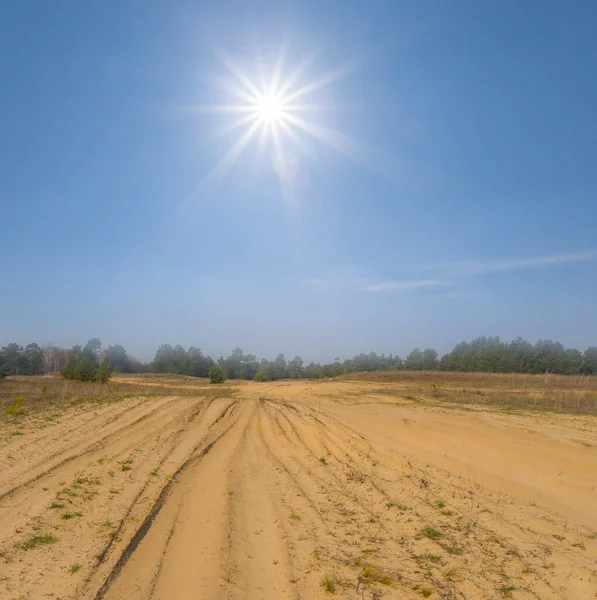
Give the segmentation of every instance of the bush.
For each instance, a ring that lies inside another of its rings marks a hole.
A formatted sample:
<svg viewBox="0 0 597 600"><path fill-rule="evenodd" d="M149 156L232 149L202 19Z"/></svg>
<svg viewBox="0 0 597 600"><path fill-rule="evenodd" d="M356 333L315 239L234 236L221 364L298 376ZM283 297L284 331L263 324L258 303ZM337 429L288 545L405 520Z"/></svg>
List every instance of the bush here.
<svg viewBox="0 0 597 600"><path fill-rule="evenodd" d="M23 415L26 409L22 405L23 397L19 396L14 399L13 405L8 407L5 412L8 415L16 416Z"/></svg>
<svg viewBox="0 0 597 600"><path fill-rule="evenodd" d="M98 383L105 384L110 380L112 372L112 368L105 362L102 361L94 372L93 376L93 380Z"/></svg>
<svg viewBox="0 0 597 600"><path fill-rule="evenodd" d="M223 368L219 364L215 364L211 366L208 373L210 382L215 384L220 383L224 383L226 380L226 374Z"/></svg>
<svg viewBox="0 0 597 600"><path fill-rule="evenodd" d="M268 380L268 378L266 374L263 370L259 369L256 373L254 377L254 381L259 382L263 382Z"/></svg>

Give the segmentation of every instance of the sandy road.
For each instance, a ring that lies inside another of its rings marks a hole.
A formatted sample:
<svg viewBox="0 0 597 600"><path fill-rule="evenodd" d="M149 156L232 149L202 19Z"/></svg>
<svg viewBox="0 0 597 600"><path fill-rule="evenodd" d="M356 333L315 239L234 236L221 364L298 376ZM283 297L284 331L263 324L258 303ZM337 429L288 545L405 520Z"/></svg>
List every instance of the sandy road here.
<svg viewBox="0 0 597 600"><path fill-rule="evenodd" d="M0 446L7 457L0 476L0 595L10 598L204 599L231 598L402 598L595 598L597 593L597 475L597 426L590 418L515 415L452 411L370 399L355 405L333 399L330 387L285 383L241 386L233 398L179 398L135 399L97 407L81 406L50 421L32 421L21 436L11 436L8 426L0 430Z"/></svg>

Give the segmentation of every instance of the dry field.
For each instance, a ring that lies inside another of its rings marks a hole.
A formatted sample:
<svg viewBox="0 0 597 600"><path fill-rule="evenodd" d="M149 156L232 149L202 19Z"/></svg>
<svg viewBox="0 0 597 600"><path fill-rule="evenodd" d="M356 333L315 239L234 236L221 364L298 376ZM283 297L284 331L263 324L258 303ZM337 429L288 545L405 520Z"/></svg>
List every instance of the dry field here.
<svg viewBox="0 0 597 600"><path fill-rule="evenodd" d="M597 383L594 379L539 376L421 373L393 373L346 377L329 381L231 382L219 387L185 377L119 377L106 386L66 383L56 377L10 378L0 383L0 445L3 459L0 474L0 598L210 599L443 598L589 599L597 596ZM23 395L24 415L5 415L16 395Z"/></svg>

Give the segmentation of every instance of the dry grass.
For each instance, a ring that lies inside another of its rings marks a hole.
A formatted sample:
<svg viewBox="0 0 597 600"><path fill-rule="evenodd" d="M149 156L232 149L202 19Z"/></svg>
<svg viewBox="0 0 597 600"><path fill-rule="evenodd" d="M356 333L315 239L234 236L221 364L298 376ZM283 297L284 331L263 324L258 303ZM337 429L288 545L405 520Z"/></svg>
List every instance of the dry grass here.
<svg viewBox="0 0 597 600"><path fill-rule="evenodd" d="M175 396L195 397L200 396L231 396L235 390L230 386L214 388L207 380L177 375L159 375L155 374L131 375L117 374L106 384L65 380L57 373L41 376L10 376L0 382L0 419L10 417L6 415L6 409L13 406L15 397L23 397L22 404L27 414L47 408L58 408L75 403L94 402L98 403L113 402L132 397Z"/></svg>
<svg viewBox="0 0 597 600"><path fill-rule="evenodd" d="M353 374L340 377L338 380L373 382L380 382L380 387L369 388L365 393L372 394L389 395L407 400L436 404L448 403L463 405L486 405L510 410L525 409L540 409L561 412L587 414L597 414L597 376L569 376L549 374L536 375L518 374L444 372L439 371L388 371Z"/></svg>

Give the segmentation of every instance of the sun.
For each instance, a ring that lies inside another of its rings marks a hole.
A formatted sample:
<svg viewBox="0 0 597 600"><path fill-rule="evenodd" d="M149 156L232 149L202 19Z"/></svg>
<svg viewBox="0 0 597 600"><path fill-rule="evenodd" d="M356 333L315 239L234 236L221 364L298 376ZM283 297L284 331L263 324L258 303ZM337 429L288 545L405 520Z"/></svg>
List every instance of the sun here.
<svg viewBox="0 0 597 600"><path fill-rule="evenodd" d="M268 94L256 98L255 107L257 115L262 122L266 124L276 124L283 120L285 112L285 104L284 99L274 94Z"/></svg>
<svg viewBox="0 0 597 600"><path fill-rule="evenodd" d="M283 66L283 51L277 57L269 77L266 69L260 60L256 62L256 69L242 69L224 55L220 57L231 77L222 78L220 90L225 93L230 102L208 106L198 105L185 107L190 110L203 112L236 114L238 118L222 127L221 134L226 136L229 132L241 130L236 140L210 171L201 179L196 189L224 176L241 157L255 138L259 139L259 152L271 152L273 168L285 188L284 195L290 195L287 189L297 170L298 159L295 152L310 151L308 138L325 145L375 172L386 171L375 148L350 135L330 128L321 123L321 117L331 107L317 101L316 93L354 70L357 63L351 63L316 78L304 79L312 58L302 60L297 67L285 73Z"/></svg>

